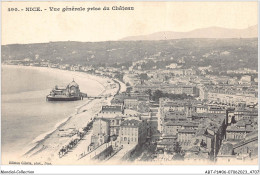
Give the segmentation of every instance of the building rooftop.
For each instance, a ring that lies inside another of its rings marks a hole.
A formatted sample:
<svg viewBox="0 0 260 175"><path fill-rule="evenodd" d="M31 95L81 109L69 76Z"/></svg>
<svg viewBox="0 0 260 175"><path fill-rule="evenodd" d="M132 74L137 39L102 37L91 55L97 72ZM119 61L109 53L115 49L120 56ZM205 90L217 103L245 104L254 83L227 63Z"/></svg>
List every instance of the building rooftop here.
<svg viewBox="0 0 260 175"><path fill-rule="evenodd" d="M190 122L186 122L185 121L184 126L191 127L198 127L199 125L199 123Z"/></svg>
<svg viewBox="0 0 260 175"><path fill-rule="evenodd" d="M226 143L222 144L222 145L220 149L218 154L221 155L232 155L233 151L233 145L230 143Z"/></svg>
<svg viewBox="0 0 260 175"><path fill-rule="evenodd" d="M196 133L196 136L201 136L205 134L206 130L205 128L200 128L202 129L198 129Z"/></svg>
<svg viewBox="0 0 260 175"><path fill-rule="evenodd" d="M69 87L76 86L74 87L79 87L79 86L74 80L73 78L73 80L69 85Z"/></svg>
<svg viewBox="0 0 260 175"><path fill-rule="evenodd" d="M246 137L246 138L250 138L253 137L258 136L258 130L254 130L256 131L253 131L247 134Z"/></svg>
<svg viewBox="0 0 260 175"><path fill-rule="evenodd" d="M137 97L128 96L123 99L125 100L138 100Z"/></svg>
<svg viewBox="0 0 260 175"><path fill-rule="evenodd" d="M251 121L247 120L240 120L234 125L242 127L243 125L245 128L246 125L250 125L253 123Z"/></svg>
<svg viewBox="0 0 260 175"><path fill-rule="evenodd" d="M196 130L192 129L181 129L183 130L179 130L178 133L196 133Z"/></svg>
<svg viewBox="0 0 260 175"><path fill-rule="evenodd" d="M123 110L121 106L116 106L112 105L110 106L102 106L102 112L122 112Z"/></svg>
<svg viewBox="0 0 260 175"><path fill-rule="evenodd" d="M177 122L169 121L164 124L167 126L182 126L187 122Z"/></svg>
<svg viewBox="0 0 260 175"><path fill-rule="evenodd" d="M132 120L126 120L121 123L121 126L128 127L140 127L138 126L142 123L141 122L140 120L130 119Z"/></svg>
<svg viewBox="0 0 260 175"><path fill-rule="evenodd" d="M114 103L119 104L117 103L123 104L123 100L119 99L115 99L114 97L111 101L112 105Z"/></svg>
<svg viewBox="0 0 260 175"><path fill-rule="evenodd" d="M230 132L252 132L253 130L253 128L239 128L235 126L231 126L227 127L227 130L225 131Z"/></svg>

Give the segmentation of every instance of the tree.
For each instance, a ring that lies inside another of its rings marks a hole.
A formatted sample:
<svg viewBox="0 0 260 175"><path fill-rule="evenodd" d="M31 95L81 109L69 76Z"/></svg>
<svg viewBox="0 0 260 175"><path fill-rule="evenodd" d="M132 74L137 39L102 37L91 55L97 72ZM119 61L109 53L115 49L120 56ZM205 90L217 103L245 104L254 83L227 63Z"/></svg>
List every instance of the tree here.
<svg viewBox="0 0 260 175"><path fill-rule="evenodd" d="M206 147L207 145L203 139L202 140L200 144L201 147Z"/></svg>
<svg viewBox="0 0 260 175"><path fill-rule="evenodd" d="M235 116L232 116L231 121L232 124L236 123Z"/></svg>
<svg viewBox="0 0 260 175"><path fill-rule="evenodd" d="M176 153L180 153L182 149L180 144L178 143L180 142L176 142L176 143L173 148L173 151Z"/></svg>
<svg viewBox="0 0 260 175"><path fill-rule="evenodd" d="M152 96L152 93L151 89L148 89L144 92L150 96Z"/></svg>
<svg viewBox="0 0 260 175"><path fill-rule="evenodd" d="M160 100L158 99L164 96L164 95L162 91L158 90L156 90L153 94L152 99L157 102Z"/></svg>
<svg viewBox="0 0 260 175"><path fill-rule="evenodd" d="M185 152L183 151L179 152L181 153L176 153L173 157L174 160L184 160Z"/></svg>
<svg viewBox="0 0 260 175"><path fill-rule="evenodd" d="M123 78L124 74L119 72L117 72L114 77L115 78L116 78L121 81L123 81Z"/></svg>
<svg viewBox="0 0 260 175"><path fill-rule="evenodd" d="M145 112L149 112L150 109L148 105L144 102L140 102L138 105L138 109L137 107L138 110L136 111L143 113Z"/></svg>
<svg viewBox="0 0 260 175"><path fill-rule="evenodd" d="M175 155L173 157L174 160L184 160L185 153L182 149L180 144L178 143L180 142L176 142L176 143L173 148L173 150L175 153Z"/></svg>
<svg viewBox="0 0 260 175"><path fill-rule="evenodd" d="M139 76L141 80L148 80L148 76L147 73L141 73Z"/></svg>
<svg viewBox="0 0 260 175"><path fill-rule="evenodd" d="M130 93L132 91L132 87L127 87L126 89L126 93Z"/></svg>

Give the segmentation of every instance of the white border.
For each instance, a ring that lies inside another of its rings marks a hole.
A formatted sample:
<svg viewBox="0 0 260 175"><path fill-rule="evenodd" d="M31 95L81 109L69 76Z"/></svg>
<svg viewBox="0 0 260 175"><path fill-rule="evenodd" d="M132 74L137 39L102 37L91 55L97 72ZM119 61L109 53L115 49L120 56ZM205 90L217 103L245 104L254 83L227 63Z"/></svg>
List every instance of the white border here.
<svg viewBox="0 0 260 175"><path fill-rule="evenodd" d="M179 165L175 166L169 165L159 165L147 166L139 165L135 166L131 165L127 166L116 165L112 166L103 166L98 165L94 166L50 166L46 165L40 166L15 166L5 165L1 167L1 170L10 171L20 170L27 171L34 171L35 174L54 174L54 172L58 174L109 174L113 175L120 174L150 174L148 175L157 174L186 174L190 173L195 174L205 174L206 170L211 170L224 171L228 172L228 170L247 170L248 173L252 170L258 170L259 166L255 165L251 166L224 166L226 165L218 166L200 166L196 165L192 166ZM227 174L229 173L224 173Z"/></svg>
<svg viewBox="0 0 260 175"><path fill-rule="evenodd" d="M0 171L15 171L17 172L22 170L25 171L34 171L34 174L109 174L113 175L120 174L205 174L205 171L210 170L218 170L222 171L235 170L246 170L250 173L250 170L259 170L259 160L257 165L247 165L249 166L241 165L231 165L227 166L223 165L219 166L220 165L208 165L204 166L200 165L149 165L151 166L143 165L115 165L111 166L111 165L81 166L73 166L69 165L67 166L45 165L41 166L11 165L1 165L1 158L0 161ZM209 2L220 1L225 2L226 0L176 0L174 1L190 2L188 1L199 2L206 2L211 1ZM37 2L41 1L42 2L46 2L46 0L1 0L1 2L10 1L22 2L25 1ZM238 2L249 1L258 1L258 18L259 16L259 10L260 5L259 1L255 0L228 0L235 2L240 1ZM75 1L67 0L55 0L53 1L74 2L81 2L85 0L73 0ZM130 1L128 0L99 0L102 1ZM144 1L172 1L170 0L141 0ZM258 40L258 55L260 50L259 39ZM260 66L258 61L258 73L259 75ZM0 31L1 35L0 38L2 38L2 31L0 27ZM258 146L258 157L260 157L259 148ZM0 3L1 10L0 8L0 14L2 11L2 7ZM260 134L260 132L258 129L258 138ZM258 33L260 33L259 26L258 28ZM2 26L2 17L0 20ZM139 0L130 0L133 1L141 1ZM1 129L0 131L0 139L1 137ZM259 17L258 19L258 26L259 24ZM258 93L258 100L260 96ZM100 1L98 0L91 0L94 1ZM1 127L1 121L0 123L0 129ZM10 174L16 174L15 172ZM258 83L259 88L260 83ZM260 106L258 110L259 113ZM1 55L1 48L0 53ZM259 54L258 59L259 61ZM259 124L259 117L258 122ZM0 148L1 150L1 143ZM0 75L1 78L1 72ZM1 111L1 105L0 108Z"/></svg>

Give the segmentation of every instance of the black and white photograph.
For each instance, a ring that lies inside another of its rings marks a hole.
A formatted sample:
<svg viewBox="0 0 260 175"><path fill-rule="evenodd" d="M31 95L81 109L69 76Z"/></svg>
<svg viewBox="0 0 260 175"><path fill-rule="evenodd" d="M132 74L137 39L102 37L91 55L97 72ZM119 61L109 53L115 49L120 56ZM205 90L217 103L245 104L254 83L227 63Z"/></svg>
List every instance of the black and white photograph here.
<svg viewBox="0 0 260 175"><path fill-rule="evenodd" d="M1 2L2 15L1 76L1 165L34 165L39 166L72 165L211 165L211 170L216 165L258 165L258 1L226 1L218 2L208 1L189 2L185 1L145 2L108 1L100 2L29 2ZM260 172L256 170L250 174Z"/></svg>

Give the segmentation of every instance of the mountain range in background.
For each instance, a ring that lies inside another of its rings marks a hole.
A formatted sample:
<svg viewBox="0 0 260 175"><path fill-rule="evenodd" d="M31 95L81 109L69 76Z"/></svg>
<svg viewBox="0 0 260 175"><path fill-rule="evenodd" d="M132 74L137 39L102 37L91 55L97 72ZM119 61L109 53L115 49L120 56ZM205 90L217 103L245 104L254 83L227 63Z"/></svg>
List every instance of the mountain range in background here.
<svg viewBox="0 0 260 175"><path fill-rule="evenodd" d="M126 37L121 39L121 41L128 41L149 40L170 40L174 39L191 38L214 38L218 39L225 38L257 38L258 36L258 25L254 25L245 29L231 29L219 27L213 27L197 29L187 32L178 32L170 31L158 32L146 35L132 36Z"/></svg>

